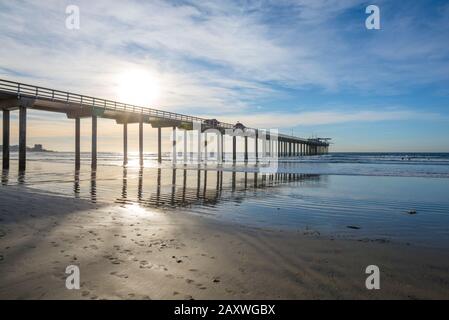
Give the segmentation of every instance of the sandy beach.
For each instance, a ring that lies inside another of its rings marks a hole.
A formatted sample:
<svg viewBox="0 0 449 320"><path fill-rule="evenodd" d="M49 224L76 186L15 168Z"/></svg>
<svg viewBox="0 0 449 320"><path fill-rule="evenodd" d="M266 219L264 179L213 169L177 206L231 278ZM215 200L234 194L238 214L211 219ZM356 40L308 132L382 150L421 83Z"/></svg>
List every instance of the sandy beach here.
<svg viewBox="0 0 449 320"><path fill-rule="evenodd" d="M420 299L449 298L449 256L446 249L425 248L411 245L366 239L362 240L338 239L320 234L312 230L300 232L251 227L188 214L188 208L176 212L145 208L131 204L96 203L22 186L8 186L0 191L0 299L353 299ZM378 265L381 271L381 289L369 291L365 287L365 267L371 264ZM67 290L65 286L65 270L68 265L79 265L81 276L81 290Z"/></svg>

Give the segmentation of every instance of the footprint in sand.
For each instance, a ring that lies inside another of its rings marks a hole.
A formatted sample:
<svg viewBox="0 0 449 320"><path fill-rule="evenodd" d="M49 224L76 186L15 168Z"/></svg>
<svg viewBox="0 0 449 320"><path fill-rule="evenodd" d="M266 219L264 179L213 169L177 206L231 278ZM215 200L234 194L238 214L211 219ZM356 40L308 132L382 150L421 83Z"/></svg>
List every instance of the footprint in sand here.
<svg viewBox="0 0 449 320"><path fill-rule="evenodd" d="M114 271L110 273L110 274L120 278L125 279L129 278L130 277L126 274L119 274L118 272Z"/></svg>
<svg viewBox="0 0 449 320"><path fill-rule="evenodd" d="M199 283L195 285L201 290L204 290L208 288L203 285L204 284Z"/></svg>

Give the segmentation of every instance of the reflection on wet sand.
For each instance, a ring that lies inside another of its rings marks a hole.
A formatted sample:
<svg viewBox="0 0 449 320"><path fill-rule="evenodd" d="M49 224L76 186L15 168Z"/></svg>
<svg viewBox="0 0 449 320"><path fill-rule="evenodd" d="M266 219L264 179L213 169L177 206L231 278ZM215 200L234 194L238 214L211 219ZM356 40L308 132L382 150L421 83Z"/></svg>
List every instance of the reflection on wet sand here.
<svg viewBox="0 0 449 320"><path fill-rule="evenodd" d="M126 204L138 203L143 206L150 207L169 207L173 208L184 207L189 207L193 205L215 206L222 201L234 201L241 202L244 197L254 196L259 189L263 189L275 187L287 184L299 183L305 181L320 181L320 175L290 174L266 174L242 172L230 172L202 170L197 170L196 175L196 184L194 175L188 174L188 169L177 169L167 170L157 169L156 189L152 184L145 184L145 179L143 170L139 170L136 194L129 194L128 185L127 169L123 169L122 189L121 196L115 199L115 203ZM96 198L95 189L92 187L92 202ZM145 186L150 189L150 192L145 192ZM95 181L91 181L91 186L95 185ZM189 178L193 180L189 183ZM92 175L93 180L96 176ZM248 191L254 191L249 194Z"/></svg>
<svg viewBox="0 0 449 320"><path fill-rule="evenodd" d="M9 179L8 170L2 170L1 180L1 184L4 186L7 186L8 184Z"/></svg>
<svg viewBox="0 0 449 320"><path fill-rule="evenodd" d="M74 189L73 187L74 193L76 198L79 198L80 192L80 174L79 170L77 170L75 171L74 180Z"/></svg>

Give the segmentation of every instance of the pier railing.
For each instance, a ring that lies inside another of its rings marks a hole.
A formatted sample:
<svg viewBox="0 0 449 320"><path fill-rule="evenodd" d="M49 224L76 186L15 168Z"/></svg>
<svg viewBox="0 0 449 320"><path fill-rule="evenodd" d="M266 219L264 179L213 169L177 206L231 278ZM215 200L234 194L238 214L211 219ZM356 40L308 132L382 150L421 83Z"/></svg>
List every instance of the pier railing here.
<svg viewBox="0 0 449 320"><path fill-rule="evenodd" d="M94 108L101 108L105 110L135 113L146 115L157 118L164 119L189 122L195 122L203 124L207 124L208 119L155 109L154 108L137 106L120 102L63 91L6 80L0 79L0 92L16 95L18 98L23 97L35 99L44 99L52 101L70 104L70 103ZM305 142L310 141L307 139L281 134L275 135L280 138ZM225 129L233 129L234 125L229 123L219 122L217 127ZM258 130L253 128L246 128L250 130Z"/></svg>
<svg viewBox="0 0 449 320"><path fill-rule="evenodd" d="M138 113L155 117L179 121L196 122L204 123L206 119L182 114L145 107L138 106L100 98L77 94L69 92L15 82L0 79L0 91L11 93L16 95L19 97L25 97L37 99L43 99L65 103L70 103L97 108L102 108L106 110ZM233 125L221 123L219 124L228 127Z"/></svg>

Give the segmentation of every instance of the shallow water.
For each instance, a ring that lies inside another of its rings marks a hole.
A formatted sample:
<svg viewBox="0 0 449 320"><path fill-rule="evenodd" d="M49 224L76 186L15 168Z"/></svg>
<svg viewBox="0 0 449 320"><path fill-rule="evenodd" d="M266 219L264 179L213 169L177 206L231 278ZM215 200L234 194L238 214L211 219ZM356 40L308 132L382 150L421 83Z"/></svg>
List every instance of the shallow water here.
<svg viewBox="0 0 449 320"><path fill-rule="evenodd" d="M325 234L334 237L346 237L369 241L389 241L404 242L422 246L449 247L449 179L411 176L364 175L359 172L352 172L358 175L336 175L304 173L291 173L296 166L283 162L281 173L259 173L254 166L231 166L217 169L215 165L200 168L179 166L175 169L167 165L161 168L149 167L142 169L131 166L126 168L116 165L101 165L96 172L92 172L88 165L83 165L79 173L74 173L73 164L65 162L35 160L29 161L26 175L18 175L13 161L11 170L2 174L2 189L15 184L30 188L37 192L51 192L95 202L107 202L122 205L136 205L146 208L163 208L165 212L175 211L204 216L251 226ZM416 210L416 214L409 213Z"/></svg>
<svg viewBox="0 0 449 320"><path fill-rule="evenodd" d="M268 171L280 171L290 173L338 175L400 176L405 177L428 177L449 178L449 153L332 153L327 155L287 158L279 161L263 161L259 165L259 169L264 167ZM34 153L30 152L27 156L28 161L50 161L73 164L74 154L70 152L44 153ZM246 166L243 162L243 154L238 154L236 166L232 165L232 155L228 153L225 156L226 162L223 169L255 172L255 155L249 154L250 165ZM122 154L116 153L98 153L98 162L103 165L122 166ZM145 153L145 167L157 167L156 154L152 153ZM138 155L134 153L129 153L129 166L138 166ZM90 163L90 153L81 153L81 162L87 165ZM166 164L170 164L171 154L166 152L162 158ZM213 164L214 155L209 155L209 164ZM12 153L11 158L17 160L17 153ZM188 159L196 159L196 155L189 155ZM177 157L183 159L182 152Z"/></svg>

